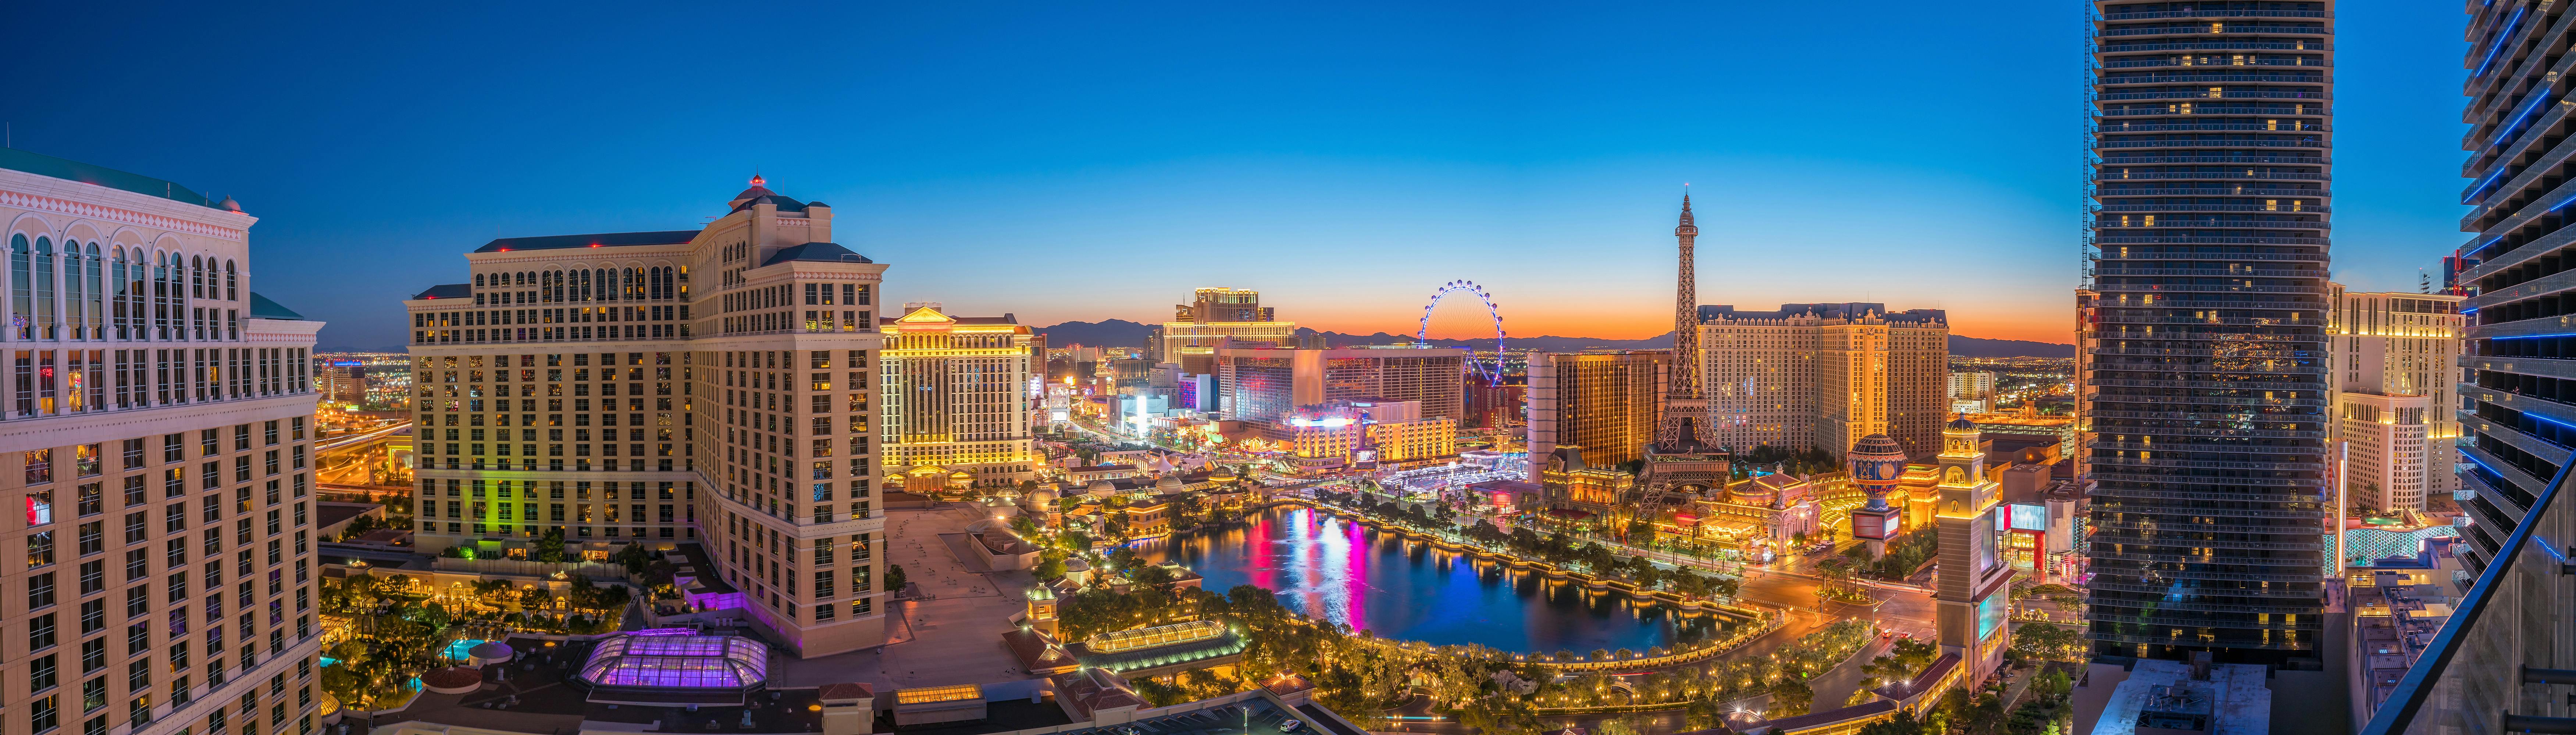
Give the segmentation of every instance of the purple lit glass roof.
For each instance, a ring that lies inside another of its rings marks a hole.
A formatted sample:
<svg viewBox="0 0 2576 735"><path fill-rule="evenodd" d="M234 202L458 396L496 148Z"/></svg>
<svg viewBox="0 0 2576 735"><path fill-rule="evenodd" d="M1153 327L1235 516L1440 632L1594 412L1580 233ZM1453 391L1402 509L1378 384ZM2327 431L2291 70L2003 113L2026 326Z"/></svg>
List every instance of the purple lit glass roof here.
<svg viewBox="0 0 2576 735"><path fill-rule="evenodd" d="M766 649L757 641L733 636L661 635L637 636L616 636L602 641L584 664L580 677L595 686L673 688L745 689L761 683L765 677Z"/></svg>

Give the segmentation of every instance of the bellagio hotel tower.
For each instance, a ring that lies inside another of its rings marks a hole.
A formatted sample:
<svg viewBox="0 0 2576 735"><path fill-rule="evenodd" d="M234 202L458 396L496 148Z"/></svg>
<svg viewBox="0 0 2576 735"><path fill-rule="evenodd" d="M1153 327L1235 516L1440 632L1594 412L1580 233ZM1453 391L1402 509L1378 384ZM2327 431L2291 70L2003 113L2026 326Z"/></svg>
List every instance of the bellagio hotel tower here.
<svg viewBox="0 0 2576 735"><path fill-rule="evenodd" d="M315 435L309 354L321 325L252 293L258 281L248 231L257 220L230 199L213 201L173 182L0 147L0 215L10 272L0 290L10 316L0 334L9 374L0 391L0 489L12 511L0 515L0 548L25 559L0 571L0 730L13 735L308 735L317 729L319 627L313 542Z"/></svg>
<svg viewBox="0 0 2576 735"><path fill-rule="evenodd" d="M480 556L520 556L552 533L561 533L569 553L596 559L636 542L679 556L714 579L699 584L740 593L716 598L806 657L882 644L888 591L882 588L884 524L876 498L879 350L877 306L884 266L832 242L832 208L777 195L755 178L719 218L696 230L498 239L468 254L469 281L431 287L406 302L412 322L418 469L416 544L424 550L466 545Z"/></svg>

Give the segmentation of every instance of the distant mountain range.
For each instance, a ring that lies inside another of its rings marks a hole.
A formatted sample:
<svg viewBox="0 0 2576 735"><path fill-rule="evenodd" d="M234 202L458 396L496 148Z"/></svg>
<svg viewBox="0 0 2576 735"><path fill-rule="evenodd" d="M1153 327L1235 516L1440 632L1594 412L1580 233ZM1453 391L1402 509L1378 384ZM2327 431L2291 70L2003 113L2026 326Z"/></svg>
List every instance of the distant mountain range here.
<svg viewBox="0 0 2576 735"><path fill-rule="evenodd" d="M1099 322L1072 321L1036 329L1052 348L1076 344L1094 346L1143 346L1153 326L1125 320L1113 319ZM2073 358L2072 345L2015 340L1990 339L1951 335L1948 348L1952 356L1983 358L2034 357ZM1514 349L1534 349L1546 351L1575 351L1599 349L1662 349L1671 347L1670 333L1647 339L1612 339L1562 336L1506 337L1506 347ZM1322 332L1328 344L1335 346L1403 343L1412 341L1411 335L1394 335L1382 332L1365 335ZM1434 346L1484 349L1492 347L1492 340L1432 339ZM1299 328L1298 335L1314 334L1315 330Z"/></svg>

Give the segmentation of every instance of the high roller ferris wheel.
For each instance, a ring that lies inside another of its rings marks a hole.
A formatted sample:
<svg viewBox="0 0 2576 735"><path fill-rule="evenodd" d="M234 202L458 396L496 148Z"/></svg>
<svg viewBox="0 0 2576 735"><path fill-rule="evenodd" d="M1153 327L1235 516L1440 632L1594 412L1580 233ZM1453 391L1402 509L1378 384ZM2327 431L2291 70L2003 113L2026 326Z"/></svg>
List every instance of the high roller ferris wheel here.
<svg viewBox="0 0 2576 735"><path fill-rule="evenodd" d="M1472 294L1485 308L1495 332L1495 355L1489 367L1474 357L1471 351L1465 368L1490 384L1500 384L1504 374L1505 329L1497 305L1484 287L1467 280L1455 280L1444 284L1431 298L1420 320L1416 338L1416 346L1429 347L1428 334L1429 323L1434 312L1443 299L1454 293Z"/></svg>

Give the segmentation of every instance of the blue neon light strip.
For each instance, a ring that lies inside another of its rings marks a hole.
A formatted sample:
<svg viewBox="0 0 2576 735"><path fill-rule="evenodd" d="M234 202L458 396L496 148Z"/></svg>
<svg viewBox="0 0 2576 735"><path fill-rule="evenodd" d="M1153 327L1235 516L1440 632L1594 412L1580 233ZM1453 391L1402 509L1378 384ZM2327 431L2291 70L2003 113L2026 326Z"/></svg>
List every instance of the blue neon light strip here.
<svg viewBox="0 0 2576 735"><path fill-rule="evenodd" d="M2461 199L2461 204L2473 204L2481 201L2487 189L2495 184L2506 168L2500 163L2497 168L2474 185Z"/></svg>
<svg viewBox="0 0 2576 735"><path fill-rule="evenodd" d="M2558 425L2571 428L2576 428L2576 424L2571 424L2567 422L2555 420L2532 412L2509 408L2506 410L2515 410L2523 416Z"/></svg>
<svg viewBox="0 0 2576 735"><path fill-rule="evenodd" d="M2504 476L2493 467L2484 462L2479 460L2475 456L2461 451L2460 456L2469 460L2473 463L2484 469L2489 473L2494 475L2500 478Z"/></svg>
<svg viewBox="0 0 2576 735"><path fill-rule="evenodd" d="M2482 339L2500 340L2508 340L2561 337L2576 337L2576 333L2557 333L2555 334L2527 335L2523 336L2499 337L2485 337Z"/></svg>
<svg viewBox="0 0 2576 735"><path fill-rule="evenodd" d="M2518 7L2507 23L2503 31L2496 36L2485 59L2473 74L2473 78L2482 78L2494 60L2501 49L2512 36L2518 25L2524 11L2523 7Z"/></svg>
<svg viewBox="0 0 2576 735"><path fill-rule="evenodd" d="M2551 96L2546 90L2541 90L2535 97L2508 125L2501 129L2491 143L2491 148L2499 146L2505 143L2507 138L2517 133L2529 116L2543 103L2548 101Z"/></svg>

